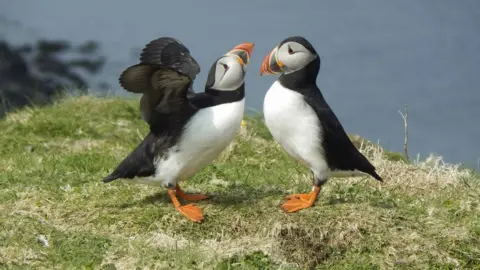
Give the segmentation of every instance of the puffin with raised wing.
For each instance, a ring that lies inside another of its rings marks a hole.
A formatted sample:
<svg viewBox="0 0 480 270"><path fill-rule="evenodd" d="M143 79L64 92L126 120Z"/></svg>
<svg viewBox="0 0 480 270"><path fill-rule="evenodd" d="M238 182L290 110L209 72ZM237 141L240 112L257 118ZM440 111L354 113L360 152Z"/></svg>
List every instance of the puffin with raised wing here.
<svg viewBox="0 0 480 270"><path fill-rule="evenodd" d="M192 88L193 82L201 68L186 47L175 38L163 37L150 42L142 51L139 64L127 68L121 75L119 80L122 87L130 92L143 94L140 103L141 116L149 125L150 131L144 139L103 181L107 183L117 179L133 179L140 183L166 187L173 204L178 211L194 222L201 222L204 218L201 209L193 204L181 205L176 196L188 201L196 201L209 198L200 194L187 194L179 187L179 182L190 177L214 160L232 140L240 127L243 118L245 99L245 86L244 81L246 70L254 45L253 43L241 43L214 62L209 72L204 92L195 93Z"/></svg>
<svg viewBox="0 0 480 270"><path fill-rule="evenodd" d="M280 207L287 213L295 212L313 206L322 187L330 177L338 176L367 174L379 181L383 181L381 177L376 173L376 169L363 154L358 151L349 138L333 111L327 103L316 83L317 76L320 69L320 58L313 46L304 37L294 36L285 39L265 57L260 70L261 75L281 74L265 95L263 110L265 123L274 138L288 154L310 169L313 175L313 187L311 192L306 194L296 194L286 197L286 202Z"/></svg>

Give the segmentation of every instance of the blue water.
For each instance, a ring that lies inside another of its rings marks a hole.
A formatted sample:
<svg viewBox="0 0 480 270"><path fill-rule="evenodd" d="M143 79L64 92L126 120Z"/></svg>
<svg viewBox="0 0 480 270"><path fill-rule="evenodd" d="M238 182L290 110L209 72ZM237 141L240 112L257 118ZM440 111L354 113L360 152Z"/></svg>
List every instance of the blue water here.
<svg viewBox="0 0 480 270"><path fill-rule="evenodd" d="M196 91L202 91L211 62L240 42L250 41L256 43L247 79L247 105L260 111L264 95L275 77L259 77L259 69L263 57L282 39L292 35L303 35L312 42L322 58L322 67L317 83L348 132L359 134L392 150L400 152L403 148L403 121L398 112L407 104L409 108L410 152L413 157L419 152L423 158L432 152L444 156L446 161L478 167L480 155L480 52L480 1L476 0L413 0L391 1L372 0L354 1L297 1L265 0L261 1L245 0L240 2L213 0L166 1L154 0L133 1L55 0L0 0L0 36L12 42L19 43L42 37L68 39L75 43L91 39L102 41L102 52L110 59L100 79L108 81L115 93L124 94L117 84L118 74L129 65L136 63L139 50L149 41L160 36L173 36L185 43L203 68L195 84Z"/></svg>

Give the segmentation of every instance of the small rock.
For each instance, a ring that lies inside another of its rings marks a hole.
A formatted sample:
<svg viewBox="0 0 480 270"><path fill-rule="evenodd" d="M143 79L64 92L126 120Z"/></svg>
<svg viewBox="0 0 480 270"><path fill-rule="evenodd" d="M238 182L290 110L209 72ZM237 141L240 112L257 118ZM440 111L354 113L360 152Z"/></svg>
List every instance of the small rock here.
<svg viewBox="0 0 480 270"><path fill-rule="evenodd" d="M39 235L38 240L42 243L44 247L48 247L49 245L48 239L43 235Z"/></svg>
<svg viewBox="0 0 480 270"><path fill-rule="evenodd" d="M60 189L66 192L70 191L71 190L71 186L68 184L64 186L60 186Z"/></svg>

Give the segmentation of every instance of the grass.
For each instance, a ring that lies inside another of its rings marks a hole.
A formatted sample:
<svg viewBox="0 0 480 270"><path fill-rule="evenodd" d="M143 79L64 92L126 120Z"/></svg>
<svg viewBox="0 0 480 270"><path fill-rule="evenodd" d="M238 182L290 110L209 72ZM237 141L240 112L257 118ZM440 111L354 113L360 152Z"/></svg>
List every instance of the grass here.
<svg viewBox="0 0 480 270"><path fill-rule="evenodd" d="M166 269L335 269L480 269L480 178L472 172L453 165L443 164L440 158L432 158L426 162L411 164L372 144L360 142L358 146L369 157L385 180L383 184L367 177L331 179L324 189L315 207L293 214L284 214L279 207L285 195L310 191L310 173L286 155L273 140L259 118L249 118L235 140L217 160L183 185L186 191L212 194L212 199L198 203L207 217L203 225L190 222L173 209L165 190L123 181L104 184L100 181L136 146L147 131L147 126L138 116L138 100L107 98L80 97L61 100L52 106L26 109L8 115L0 125L0 267L10 269Z"/></svg>

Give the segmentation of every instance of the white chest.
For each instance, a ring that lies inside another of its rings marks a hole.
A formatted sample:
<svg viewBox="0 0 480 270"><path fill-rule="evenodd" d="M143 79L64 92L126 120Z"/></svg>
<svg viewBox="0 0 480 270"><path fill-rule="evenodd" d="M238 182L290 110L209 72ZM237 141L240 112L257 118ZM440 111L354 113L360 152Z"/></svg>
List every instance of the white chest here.
<svg viewBox="0 0 480 270"><path fill-rule="evenodd" d="M321 144L321 138L322 132L319 120L315 112L304 100L302 95L294 91L284 88L277 80L270 88L267 93L264 100L264 114L265 122L272 135L285 151L300 162L313 169L315 168L322 169L326 166L323 156L323 150Z"/></svg>
<svg viewBox="0 0 480 270"><path fill-rule="evenodd" d="M244 98L241 101L219 105L202 109L194 115L185 128L183 135L178 142L176 146L169 150L168 154L166 159L159 159L157 162L157 178L162 180L162 182L176 182L182 180L191 176L199 170L213 161L225 148L231 141L240 127L244 112Z"/></svg>

